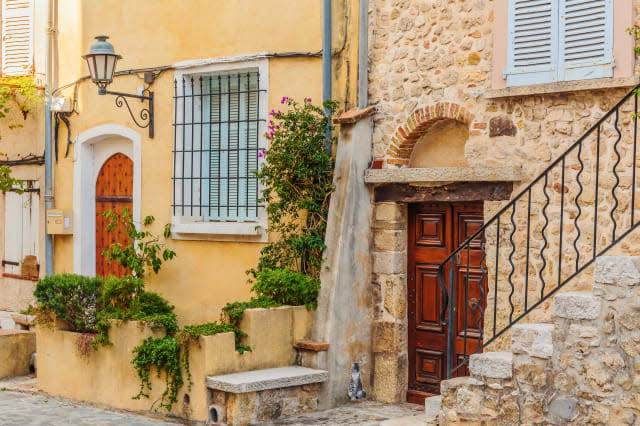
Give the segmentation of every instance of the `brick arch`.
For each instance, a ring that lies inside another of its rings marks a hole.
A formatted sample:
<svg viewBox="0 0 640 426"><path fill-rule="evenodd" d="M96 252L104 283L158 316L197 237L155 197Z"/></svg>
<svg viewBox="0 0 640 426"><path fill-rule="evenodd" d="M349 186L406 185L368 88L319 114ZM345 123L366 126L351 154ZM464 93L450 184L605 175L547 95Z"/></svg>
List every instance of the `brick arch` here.
<svg viewBox="0 0 640 426"><path fill-rule="evenodd" d="M400 126L392 137L392 141L386 152L385 159L386 163L392 165L407 166L416 142L436 123L445 120L456 120L470 126L474 116L465 108L455 103L441 102L417 109L412 113L404 124Z"/></svg>

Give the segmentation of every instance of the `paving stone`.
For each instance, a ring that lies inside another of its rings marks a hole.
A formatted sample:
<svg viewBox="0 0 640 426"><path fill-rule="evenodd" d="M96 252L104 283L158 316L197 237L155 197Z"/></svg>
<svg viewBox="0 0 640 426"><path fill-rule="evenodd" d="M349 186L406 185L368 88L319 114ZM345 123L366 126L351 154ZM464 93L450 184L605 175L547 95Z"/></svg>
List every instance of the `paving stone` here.
<svg viewBox="0 0 640 426"><path fill-rule="evenodd" d="M438 396L429 397L425 399L425 417L427 423L437 421L438 416L441 409L442 403L442 395L436 395Z"/></svg>
<svg viewBox="0 0 640 426"><path fill-rule="evenodd" d="M0 425L5 426L13 425L90 426L118 426L122 425L141 426L166 425L180 424L163 420L155 419L133 414L99 409L73 401L38 395L8 391L0 391Z"/></svg>

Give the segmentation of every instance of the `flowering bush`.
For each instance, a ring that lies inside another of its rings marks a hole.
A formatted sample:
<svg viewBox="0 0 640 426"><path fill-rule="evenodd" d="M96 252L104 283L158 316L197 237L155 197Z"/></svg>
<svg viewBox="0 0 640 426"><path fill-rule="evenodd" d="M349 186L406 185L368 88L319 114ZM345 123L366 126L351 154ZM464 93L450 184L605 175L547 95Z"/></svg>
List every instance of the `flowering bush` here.
<svg viewBox="0 0 640 426"><path fill-rule="evenodd" d="M335 112L337 105L334 101L326 101L323 108L313 104L311 98L305 98L302 104L288 97L283 97L280 103L288 107L285 112L272 110L266 137L269 141L269 149L258 153L267 160L257 174L264 187L260 201L267 205L271 231L279 235L278 239L263 248L258 267L249 271L255 279L263 269L285 269L302 273L316 279L320 275L330 195L333 191L333 173L334 163L330 153L326 149L326 144L334 144L335 138L327 136L331 129L331 115Z"/></svg>

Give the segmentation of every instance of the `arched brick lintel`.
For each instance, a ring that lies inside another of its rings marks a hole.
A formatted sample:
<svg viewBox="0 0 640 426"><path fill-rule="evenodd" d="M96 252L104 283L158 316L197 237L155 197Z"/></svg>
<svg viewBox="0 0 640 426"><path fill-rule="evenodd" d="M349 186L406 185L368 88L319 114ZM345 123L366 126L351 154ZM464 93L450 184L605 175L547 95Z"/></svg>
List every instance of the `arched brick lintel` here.
<svg viewBox="0 0 640 426"><path fill-rule="evenodd" d="M470 126L473 120L473 115L465 108L455 103L446 102L442 102L423 107L416 110L412 113L404 124L398 127L386 152L385 158L377 163L384 167L384 163L397 166L404 166L408 165L414 147L417 141L436 123L443 120L456 120Z"/></svg>

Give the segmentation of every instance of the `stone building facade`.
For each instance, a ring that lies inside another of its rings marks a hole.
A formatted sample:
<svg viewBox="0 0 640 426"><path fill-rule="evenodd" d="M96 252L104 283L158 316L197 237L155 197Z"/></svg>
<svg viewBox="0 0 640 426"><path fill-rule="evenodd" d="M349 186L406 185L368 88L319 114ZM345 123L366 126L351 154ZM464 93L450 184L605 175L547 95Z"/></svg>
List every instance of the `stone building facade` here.
<svg viewBox="0 0 640 426"><path fill-rule="evenodd" d="M408 342L416 307L411 308L411 266L412 249L408 247L411 231L408 207L418 202L447 203L481 202L485 223L499 212L500 226L495 221L482 233L486 287L483 291L485 301L479 318L485 342L560 284L564 290L590 290L593 259L631 228L640 214L631 207L637 159L634 155L635 98L630 96L593 131L576 143L639 82L633 49L635 41L624 31L636 23L640 0L615 2L613 33L614 76L507 88L504 74L507 58L508 0L445 1L441 0L371 0L369 14L369 104L378 108L373 120L372 163L364 178L373 192L372 245L372 288L376 306L374 314L372 383L377 400L406 401L411 357L423 362ZM610 249L619 254L636 254L640 246L640 234L631 232ZM551 322L552 299L548 298L522 320ZM509 331L495 338L487 350L499 350L510 347ZM524 189L524 195L513 206L500 210ZM443 369L442 357L431 368ZM570 149L562 161L554 161ZM547 169L546 177L535 180Z"/></svg>

